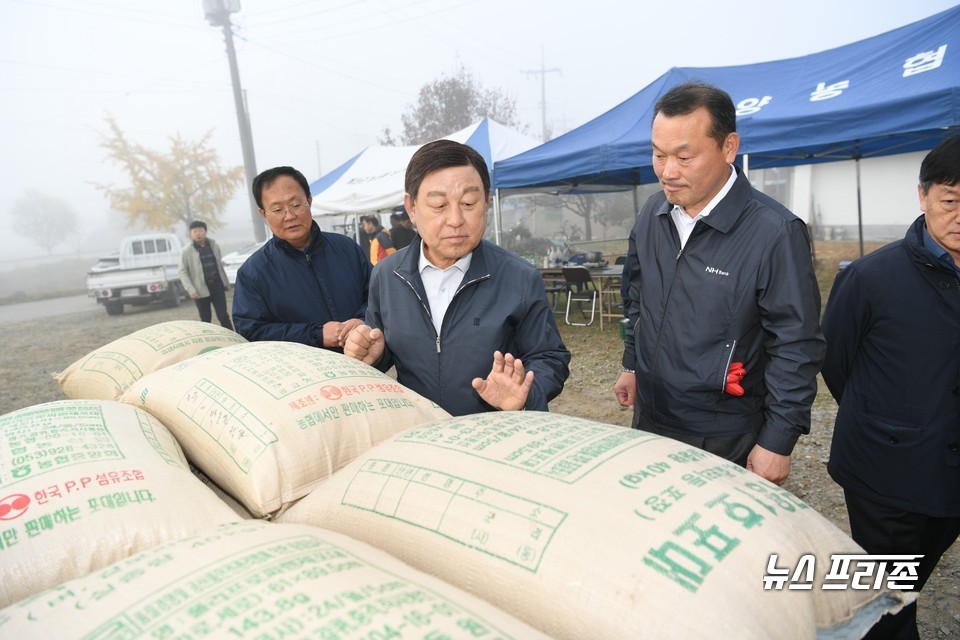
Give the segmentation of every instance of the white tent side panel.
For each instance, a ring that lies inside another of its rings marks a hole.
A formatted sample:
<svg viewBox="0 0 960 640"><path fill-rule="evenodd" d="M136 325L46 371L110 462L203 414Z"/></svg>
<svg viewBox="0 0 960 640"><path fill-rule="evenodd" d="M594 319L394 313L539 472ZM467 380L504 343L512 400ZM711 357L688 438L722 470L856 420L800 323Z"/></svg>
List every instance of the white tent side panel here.
<svg viewBox="0 0 960 640"><path fill-rule="evenodd" d="M421 145L400 147L374 146L367 148L342 175L337 181L322 191L313 195L313 216L340 215L361 212L373 212L389 210L403 204L405 171L410 159ZM538 140L486 118L444 138L464 143L471 143L484 155L491 154L488 163L492 170L493 162L524 152L539 144ZM473 137L486 130L489 140L479 141Z"/></svg>

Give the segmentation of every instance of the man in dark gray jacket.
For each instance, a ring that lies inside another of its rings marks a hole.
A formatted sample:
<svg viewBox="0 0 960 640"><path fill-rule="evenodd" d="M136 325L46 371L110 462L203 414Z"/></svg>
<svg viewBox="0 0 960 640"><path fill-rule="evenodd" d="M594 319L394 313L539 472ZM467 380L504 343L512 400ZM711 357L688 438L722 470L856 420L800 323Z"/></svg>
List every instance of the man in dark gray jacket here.
<svg viewBox="0 0 960 640"><path fill-rule="evenodd" d="M655 105L652 135L654 168L663 192L651 197L641 211L631 234L624 275L630 286L624 301L630 325L615 392L622 406L634 406L634 427L678 439L740 464L777 484L783 484L789 474L792 449L800 435L809 432L810 413L825 348L819 324L820 298L805 224L777 202L752 188L746 177L732 165L739 147L734 104L727 93L705 84L687 83L671 89Z"/></svg>
<svg viewBox="0 0 960 640"><path fill-rule="evenodd" d="M407 168L405 180L405 206L420 235L421 240L385 258L373 269L365 324L354 329L346 339L345 353L385 371L395 364L398 381L440 405L454 416L493 410L547 410L547 403L561 392L569 371L570 355L562 341L538 270L518 256L483 239L490 196L490 176L483 157L469 146L446 139L427 144L415 153Z"/></svg>

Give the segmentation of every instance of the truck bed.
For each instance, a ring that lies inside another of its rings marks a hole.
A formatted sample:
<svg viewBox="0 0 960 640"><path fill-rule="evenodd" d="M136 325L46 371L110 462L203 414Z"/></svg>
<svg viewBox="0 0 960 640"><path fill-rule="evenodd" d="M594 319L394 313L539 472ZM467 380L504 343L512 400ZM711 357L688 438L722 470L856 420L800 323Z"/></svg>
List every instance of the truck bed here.
<svg viewBox="0 0 960 640"><path fill-rule="evenodd" d="M134 287L156 282L176 279L178 275L178 267L170 266L158 266L130 269L123 269L119 268L87 273L87 289L95 295L95 290Z"/></svg>

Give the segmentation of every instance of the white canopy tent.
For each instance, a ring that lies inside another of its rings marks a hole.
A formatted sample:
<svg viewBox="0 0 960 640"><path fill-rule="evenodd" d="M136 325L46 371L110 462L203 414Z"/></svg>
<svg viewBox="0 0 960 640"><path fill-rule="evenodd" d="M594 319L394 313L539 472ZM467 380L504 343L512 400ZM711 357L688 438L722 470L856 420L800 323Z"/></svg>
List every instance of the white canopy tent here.
<svg viewBox="0 0 960 640"><path fill-rule="evenodd" d="M405 169L410 159L421 145L400 147L376 146L369 147L310 185L313 201L312 212L314 216L370 214L392 210L403 205ZM484 118L468 127L443 137L470 145L481 154L492 172L494 163L526 151L540 144L539 140L516 131L488 118ZM494 214L495 238L499 243L499 230L496 226L499 216Z"/></svg>

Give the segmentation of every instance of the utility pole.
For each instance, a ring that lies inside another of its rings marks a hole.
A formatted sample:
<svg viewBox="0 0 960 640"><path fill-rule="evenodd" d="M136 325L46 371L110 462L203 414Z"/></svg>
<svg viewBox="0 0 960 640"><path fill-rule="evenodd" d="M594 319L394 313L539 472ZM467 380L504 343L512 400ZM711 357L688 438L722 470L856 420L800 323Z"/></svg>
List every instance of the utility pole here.
<svg viewBox="0 0 960 640"><path fill-rule="evenodd" d="M542 142L548 142L548 134L546 120L545 78L547 73L562 71L559 68L545 69L543 46L541 46L541 67L539 70L525 71L526 74L539 74L541 78L541 104L542 126Z"/></svg>
<svg viewBox="0 0 960 640"><path fill-rule="evenodd" d="M264 241L266 237L264 222L259 213L252 191L252 185L257 173L249 118L241 86L233 39L230 14L240 11L239 0L202 0L205 17L212 26L221 26L224 34L231 76L246 178L248 199L250 204L254 234L256 241Z"/></svg>

